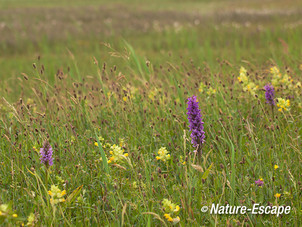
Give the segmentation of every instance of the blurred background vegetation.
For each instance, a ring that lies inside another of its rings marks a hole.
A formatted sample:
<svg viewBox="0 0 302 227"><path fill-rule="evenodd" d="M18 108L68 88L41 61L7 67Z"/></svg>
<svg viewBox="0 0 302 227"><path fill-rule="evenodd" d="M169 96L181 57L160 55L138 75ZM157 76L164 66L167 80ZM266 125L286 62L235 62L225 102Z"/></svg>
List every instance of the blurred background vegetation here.
<svg viewBox="0 0 302 227"><path fill-rule="evenodd" d="M239 67L242 64L266 65L272 63L284 67L294 62L293 70L298 70L297 62L301 61L301 51L299 47L302 42L302 1L296 0L224 0L181 0L164 0L144 1L134 0L112 1L106 0L76 1L56 0L49 1L41 0L0 0L0 79L8 81L1 87L14 85L21 72L33 73L32 65L40 55L48 75L51 79L58 69L66 70L70 66L71 74L77 76L95 74L95 69L92 65L94 56L101 64L105 62L110 65L117 65L120 71L126 66L120 59L110 57L110 49L103 44L108 42L115 51L123 51L125 47L125 40L134 48L138 56L155 64L170 61L177 63L182 61L180 57L193 60L201 66L205 61L212 69L219 68L218 61L225 60Z"/></svg>

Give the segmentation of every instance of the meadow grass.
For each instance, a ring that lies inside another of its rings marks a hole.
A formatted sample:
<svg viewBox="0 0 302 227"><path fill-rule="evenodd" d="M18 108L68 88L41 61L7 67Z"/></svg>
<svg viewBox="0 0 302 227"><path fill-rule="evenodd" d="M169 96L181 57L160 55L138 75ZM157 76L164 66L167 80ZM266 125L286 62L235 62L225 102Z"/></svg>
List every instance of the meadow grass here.
<svg viewBox="0 0 302 227"><path fill-rule="evenodd" d="M301 136L302 132L301 115L301 62L301 24L299 20L301 3L291 0L286 9L284 1L269 2L270 15L234 14L231 1L199 2L166 1L161 5L156 1L150 5L133 0L134 11L139 8L143 13L151 12L146 22L152 24L151 29L143 30L139 27L126 28L127 23L119 25L113 23L110 29L113 33L97 33L92 29L90 33L69 31L69 35L46 37L42 35L34 24L33 35L26 33L21 37L17 26L2 37L0 64L1 68L0 103L0 186L0 223L4 226L28 225L40 226L169 226L174 224L184 226L254 226L301 225ZM290 214L280 216L247 214L225 215L202 213L201 208L213 204L254 207L255 202L265 206L291 206ZM197 96L204 123L205 137L201 156L195 153L191 143L187 111L187 97ZM40 1L17 2L1 1L2 12L22 10L29 7L36 16L36 9L59 13L67 8L67 1L52 1L45 5ZM289 109L278 111L279 107L266 104L264 87L268 82L275 85L275 97L290 100ZM49 167L40 162L40 149L45 141L49 141L53 151L53 165ZM137 14L124 2L117 5L103 1L91 1L91 5L113 7L112 13L124 4L131 17L146 18ZM252 10L261 8L257 1L237 5L238 9L244 8ZM175 24L162 15L161 11L177 18L184 17ZM192 16L199 8L204 11L209 10L209 15L198 17ZM14 20L0 15L6 25L14 26ZM229 10L227 15L213 13L224 6ZM162 156L157 152L164 146L168 152ZM78 1L79 6L73 9L76 15L84 2ZM280 75L272 72L275 66L280 70ZM283 17L282 10L292 12ZM171 211L165 199L171 200ZM263 182L263 186L256 186L259 179ZM247 84L242 78L243 73L248 79ZM248 71L245 75L241 65ZM178 4L186 7L183 11ZM171 221L165 214L172 216Z"/></svg>

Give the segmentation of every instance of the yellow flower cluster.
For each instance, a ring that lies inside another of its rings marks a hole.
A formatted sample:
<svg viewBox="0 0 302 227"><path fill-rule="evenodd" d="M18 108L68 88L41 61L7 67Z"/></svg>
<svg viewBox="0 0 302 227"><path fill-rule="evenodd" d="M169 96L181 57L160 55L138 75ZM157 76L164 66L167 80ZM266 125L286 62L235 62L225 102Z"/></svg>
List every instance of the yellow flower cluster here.
<svg viewBox="0 0 302 227"><path fill-rule="evenodd" d="M173 224L175 224L179 222L180 220L179 216L175 217L177 218L172 218L169 214L165 213L167 214L164 214L164 216L169 222L173 222Z"/></svg>
<svg viewBox="0 0 302 227"><path fill-rule="evenodd" d="M176 216L178 213L180 209L181 208L177 205L173 203L169 200L168 199L164 199L162 202L164 211L165 211L164 217L170 222L174 222L172 223L175 224L179 222L180 220L179 216Z"/></svg>
<svg viewBox="0 0 302 227"><path fill-rule="evenodd" d="M153 89L150 91L148 96L150 100L151 99L153 101L154 101L156 96L158 95L161 90L162 89L153 88L155 89Z"/></svg>
<svg viewBox="0 0 302 227"><path fill-rule="evenodd" d="M119 146L122 147L125 145L125 139L121 138L119 138Z"/></svg>
<svg viewBox="0 0 302 227"><path fill-rule="evenodd" d="M280 193L276 193L274 196L277 198L278 198L282 195Z"/></svg>
<svg viewBox="0 0 302 227"><path fill-rule="evenodd" d="M274 76L281 77L281 74L279 69L275 66L270 68L270 73Z"/></svg>
<svg viewBox="0 0 302 227"><path fill-rule="evenodd" d="M165 147L161 147L158 151L158 155L160 156L156 156L157 161L158 160L161 160L165 162L166 161L170 159L170 155Z"/></svg>
<svg viewBox="0 0 302 227"><path fill-rule="evenodd" d="M30 216L29 214L27 221L29 222L25 225L28 226L35 226L35 223L36 219L34 213L30 213Z"/></svg>
<svg viewBox="0 0 302 227"><path fill-rule="evenodd" d="M50 191L48 191L48 194L51 196L50 201L52 205L55 205L62 202L65 202L65 199L63 198L66 194L66 191L65 190L61 191L57 186L53 185L52 184Z"/></svg>
<svg viewBox="0 0 302 227"><path fill-rule="evenodd" d="M126 102L129 100L135 100L135 95L137 94L138 90L138 89L132 86L128 85L125 87L123 87L123 89L125 96L123 97L123 101Z"/></svg>
<svg viewBox="0 0 302 227"><path fill-rule="evenodd" d="M163 199L162 203L163 205L163 209L164 207L165 212L170 213L174 212L178 212L180 209L181 208L177 205L173 203L169 200L167 199Z"/></svg>
<svg viewBox="0 0 302 227"><path fill-rule="evenodd" d="M294 90L296 94L296 95L301 97L301 90L302 92L301 88L302 88L301 82L298 82L294 85L293 86ZM300 103L299 103L300 105L302 104Z"/></svg>
<svg viewBox="0 0 302 227"><path fill-rule="evenodd" d="M211 87L209 87L206 92L209 96L216 94L216 89L215 89ZM202 93L206 90L204 89L207 88L205 84L202 82L201 81L199 88L199 92Z"/></svg>
<svg viewBox="0 0 302 227"><path fill-rule="evenodd" d="M110 149L111 149L109 153L112 155L109 159L108 162L109 163L115 163L122 162L128 155L128 153L123 153L125 152L121 147L114 144L115 145L112 145Z"/></svg>
<svg viewBox="0 0 302 227"><path fill-rule="evenodd" d="M241 67L240 70L240 76L236 79L240 80L238 81L241 82L245 84L248 83L249 79L248 81L247 72L247 70L243 67Z"/></svg>
<svg viewBox="0 0 302 227"><path fill-rule="evenodd" d="M35 103L34 102L33 100L34 99L28 98L26 102L26 105L30 105Z"/></svg>
<svg viewBox="0 0 302 227"><path fill-rule="evenodd" d="M103 143L104 139L103 137L99 136L98 138L101 144ZM99 147L98 146L98 142L95 142L95 146Z"/></svg>
<svg viewBox="0 0 302 227"><path fill-rule="evenodd" d="M179 161L183 166L184 164L185 166L186 162L183 158L183 156L180 156Z"/></svg>
<svg viewBox="0 0 302 227"><path fill-rule="evenodd" d="M0 205L0 218L2 217L7 218L5 217L10 218L17 218L18 216L17 214L13 213L12 214L11 207L7 204L4 204Z"/></svg>
<svg viewBox="0 0 302 227"><path fill-rule="evenodd" d="M256 85L251 81L249 79L247 75L247 70L243 67L241 67L240 70L240 74L238 78L237 78L240 83L242 83L243 89L243 91L247 91L251 93L253 95L255 95L256 90L258 89L258 85Z"/></svg>
<svg viewBox="0 0 302 227"><path fill-rule="evenodd" d="M109 99L112 97L116 99L117 97L116 93L115 93L111 91L107 92L107 95Z"/></svg>
<svg viewBox="0 0 302 227"><path fill-rule="evenodd" d="M301 88L302 86L300 81L294 81L291 77L286 74L282 75L277 67L272 67L270 71L273 77L272 79L272 83L278 91L282 86L283 89L287 88L290 90L295 92L297 96L300 96L301 94Z"/></svg>
<svg viewBox="0 0 302 227"><path fill-rule="evenodd" d="M286 74L283 75L281 74L279 69L275 66L270 69L270 73L272 74L272 85L277 89L278 89L282 86L284 88L285 88L287 87L292 88L293 85L292 84L293 81L291 77Z"/></svg>
<svg viewBox="0 0 302 227"><path fill-rule="evenodd" d="M216 93L216 89L214 89L211 87L210 86L207 92L208 95L210 96L215 94Z"/></svg>
<svg viewBox="0 0 302 227"><path fill-rule="evenodd" d="M206 88L206 85L202 82L201 81L199 88L199 92L203 93L205 88Z"/></svg>
<svg viewBox="0 0 302 227"><path fill-rule="evenodd" d="M283 110L288 111L289 111L289 108L287 107L290 107L290 100L286 99L288 100L286 100L282 98L278 98L277 101L278 99L277 107L279 107L278 111L282 112Z"/></svg>
<svg viewBox="0 0 302 227"><path fill-rule="evenodd" d="M108 143L104 143L104 138L100 136L101 137L98 137L101 144L103 148L109 147L112 146ZM99 142L95 142L94 144L97 148L99 146L98 143Z"/></svg>

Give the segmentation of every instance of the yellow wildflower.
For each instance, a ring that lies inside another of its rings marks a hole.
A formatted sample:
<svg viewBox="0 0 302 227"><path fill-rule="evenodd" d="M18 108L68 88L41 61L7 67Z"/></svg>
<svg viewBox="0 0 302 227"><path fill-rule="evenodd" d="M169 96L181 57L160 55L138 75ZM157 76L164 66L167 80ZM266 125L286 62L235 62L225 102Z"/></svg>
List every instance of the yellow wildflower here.
<svg viewBox="0 0 302 227"><path fill-rule="evenodd" d="M270 73L272 74L272 84L276 89L279 85L280 86L281 75L279 69L275 66L270 69Z"/></svg>
<svg viewBox="0 0 302 227"><path fill-rule="evenodd" d="M128 153L123 153L125 152L121 147L114 144L115 145L111 146L111 150L108 152L112 155L109 159L108 163L112 163L112 162L116 163L121 162L128 156Z"/></svg>
<svg viewBox="0 0 302 227"><path fill-rule="evenodd" d="M35 222L35 217L34 213L30 213L30 215L29 215L27 220L28 222L27 221L27 226L34 226Z"/></svg>
<svg viewBox="0 0 302 227"><path fill-rule="evenodd" d="M109 143L105 143L103 146L103 148L110 148L111 146L111 144Z"/></svg>
<svg viewBox="0 0 302 227"><path fill-rule="evenodd" d="M280 74L280 70L275 66L273 67L271 67L270 70L271 74L274 75L278 75L282 76Z"/></svg>
<svg viewBox="0 0 302 227"><path fill-rule="evenodd" d="M53 185L52 184L50 192L49 190L48 193L51 196L50 201L52 205L55 205L62 202L65 202L65 199L63 197L66 195L66 191L65 190L61 191L57 186Z"/></svg>
<svg viewBox="0 0 302 227"><path fill-rule="evenodd" d="M103 148L104 147L105 149L105 145L103 145L104 138L101 136L98 137L100 144L100 146L101 144ZM96 143L95 141L94 145L98 147L99 146L97 141Z"/></svg>
<svg viewBox="0 0 302 227"><path fill-rule="evenodd" d="M216 89L214 89L211 87L210 86L207 92L208 95L210 96L216 93Z"/></svg>
<svg viewBox="0 0 302 227"><path fill-rule="evenodd" d="M199 92L203 93L204 89L206 86L205 84L201 82L199 88Z"/></svg>
<svg viewBox="0 0 302 227"><path fill-rule="evenodd" d="M248 82L248 77L246 75L242 75L237 78L239 82L245 83Z"/></svg>
<svg viewBox="0 0 302 227"><path fill-rule="evenodd" d="M247 74L247 70L243 67L241 66L239 73L240 73L240 76L245 75Z"/></svg>
<svg viewBox="0 0 302 227"><path fill-rule="evenodd" d="M281 80L281 83L284 87L289 86L290 87L291 86L293 81L291 77L286 74L285 73Z"/></svg>
<svg viewBox="0 0 302 227"><path fill-rule="evenodd" d="M1 204L0 207L0 217L3 217L4 219L7 218L12 218L10 217L16 218L19 216L11 210L11 206L7 204Z"/></svg>
<svg viewBox="0 0 302 227"><path fill-rule="evenodd" d="M277 198L278 198L282 195L280 193L276 193L274 196Z"/></svg>
<svg viewBox="0 0 302 227"><path fill-rule="evenodd" d="M175 224L179 222L180 220L179 216L175 217L179 211L180 209L181 208L177 205L173 203L169 200L168 199L164 199L162 202L164 211L165 211L164 217L170 222L174 222L172 223ZM173 217L174 215L174 219Z"/></svg>
<svg viewBox="0 0 302 227"><path fill-rule="evenodd" d="M34 103L33 99L29 98L28 98L26 102L26 105L30 105Z"/></svg>
<svg viewBox="0 0 302 227"><path fill-rule="evenodd" d="M164 214L164 216L169 222L173 222L173 218L168 214Z"/></svg>
<svg viewBox="0 0 302 227"><path fill-rule="evenodd" d="M253 95L255 95L255 92L258 88L259 87L252 82L250 82L244 86L243 89L244 91L248 91Z"/></svg>
<svg viewBox="0 0 302 227"><path fill-rule="evenodd" d="M161 202L163 203L163 207L165 211L165 212L170 213L175 213L179 211L180 209L181 208L177 205L173 203L169 200L167 199L165 199Z"/></svg>
<svg viewBox="0 0 302 227"><path fill-rule="evenodd" d="M184 164L185 166L186 162L183 158L183 156L180 156L179 161L183 166Z"/></svg>
<svg viewBox="0 0 302 227"><path fill-rule="evenodd" d="M130 100L134 100L135 98L135 96L138 90L137 88L130 85L126 85L128 86L122 88L122 90L125 92L123 93L127 95L123 97L123 99L126 103L126 101L132 99Z"/></svg>
<svg viewBox="0 0 302 227"><path fill-rule="evenodd" d="M241 67L240 70L240 76L237 78L239 82L241 82L245 84L248 83L247 70L243 67Z"/></svg>
<svg viewBox="0 0 302 227"><path fill-rule="evenodd" d="M152 100L154 100L156 96L157 96L160 91L159 89L154 88L154 89L150 91L148 97Z"/></svg>
<svg viewBox="0 0 302 227"><path fill-rule="evenodd" d="M276 89L280 89L282 85L282 88L284 88L288 87L290 89L294 88L293 82L294 82L292 78L286 74L286 73L282 76L278 68L276 67L272 67L270 71L272 75L272 84Z"/></svg>
<svg viewBox="0 0 302 227"><path fill-rule="evenodd" d="M279 107L278 111L282 112L283 110L287 111L289 110L288 107L290 107L290 100L286 99L288 100L286 100L282 98L278 98L277 101L278 99L277 107Z"/></svg>
<svg viewBox="0 0 302 227"><path fill-rule="evenodd" d="M137 182L135 180L132 184L132 187L135 189L139 188L138 187Z"/></svg>
<svg viewBox="0 0 302 227"><path fill-rule="evenodd" d="M278 165L274 165L274 168L275 170L279 168L279 166Z"/></svg>
<svg viewBox="0 0 302 227"><path fill-rule="evenodd" d="M241 67L240 72L240 76L238 78L239 82L241 82L243 87L243 91L247 91L251 93L254 97L255 94L255 92L258 88L258 85L255 85L255 83L251 82L248 77L247 74L247 72L245 68Z"/></svg>
<svg viewBox="0 0 302 227"><path fill-rule="evenodd" d="M170 159L170 155L165 147L161 147L158 151L159 156L156 156L157 161L158 160L161 160L165 162L166 161Z"/></svg>
<svg viewBox="0 0 302 227"><path fill-rule="evenodd" d="M1 216L2 215L4 215L7 211L8 213L8 204L4 204L0 205Z"/></svg>
<svg viewBox="0 0 302 227"><path fill-rule="evenodd" d="M122 138L120 138L119 141L119 146L122 147L125 145L125 140Z"/></svg>

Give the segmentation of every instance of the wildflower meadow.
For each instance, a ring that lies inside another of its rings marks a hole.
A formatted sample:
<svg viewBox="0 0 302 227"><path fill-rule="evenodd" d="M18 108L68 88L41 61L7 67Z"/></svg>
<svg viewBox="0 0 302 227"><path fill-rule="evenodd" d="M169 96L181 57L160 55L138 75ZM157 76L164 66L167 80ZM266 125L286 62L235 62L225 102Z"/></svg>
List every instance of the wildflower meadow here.
<svg viewBox="0 0 302 227"><path fill-rule="evenodd" d="M66 1L15 1L1 0L0 6L0 226L285 226L302 226L302 210L301 138L302 132L302 53L300 49L302 42L302 4L299 0L253 1L181 1L175 0L144 2L132 0L112 2L107 0L70 2Z"/></svg>

